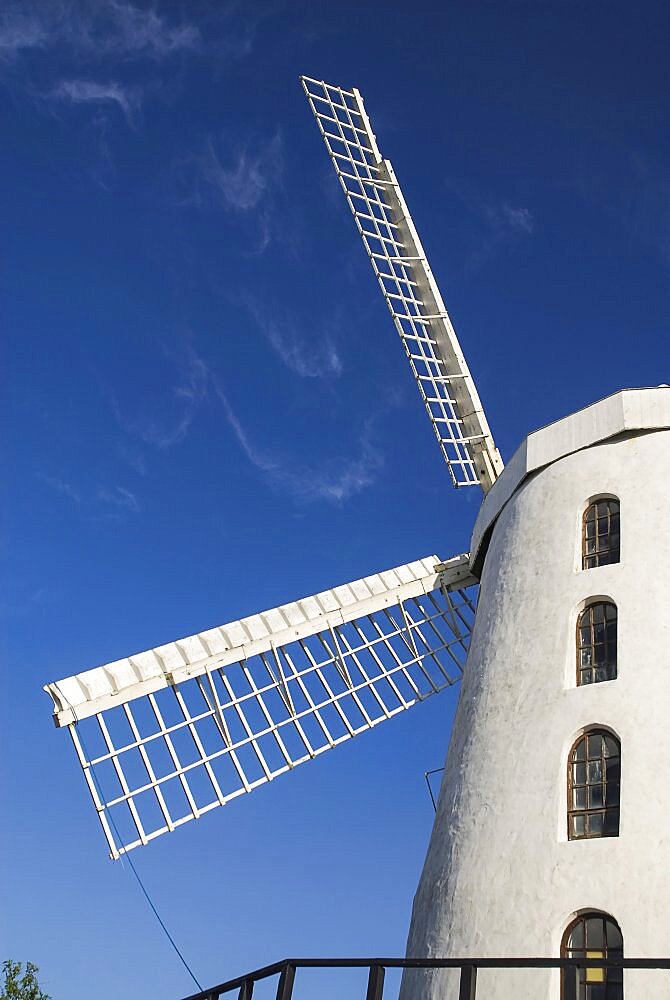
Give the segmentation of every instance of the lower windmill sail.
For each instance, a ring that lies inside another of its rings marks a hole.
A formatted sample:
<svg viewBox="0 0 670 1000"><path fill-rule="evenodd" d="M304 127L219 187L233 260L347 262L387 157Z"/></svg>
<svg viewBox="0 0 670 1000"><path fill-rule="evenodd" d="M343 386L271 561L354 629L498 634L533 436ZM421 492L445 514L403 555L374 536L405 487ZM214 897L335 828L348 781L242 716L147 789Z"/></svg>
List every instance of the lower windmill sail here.
<svg viewBox="0 0 670 1000"><path fill-rule="evenodd" d="M475 613L476 585L465 554L443 563L433 556L72 676L44 687L54 700L56 725L68 727L113 859L246 793L408 708L460 679Z"/></svg>

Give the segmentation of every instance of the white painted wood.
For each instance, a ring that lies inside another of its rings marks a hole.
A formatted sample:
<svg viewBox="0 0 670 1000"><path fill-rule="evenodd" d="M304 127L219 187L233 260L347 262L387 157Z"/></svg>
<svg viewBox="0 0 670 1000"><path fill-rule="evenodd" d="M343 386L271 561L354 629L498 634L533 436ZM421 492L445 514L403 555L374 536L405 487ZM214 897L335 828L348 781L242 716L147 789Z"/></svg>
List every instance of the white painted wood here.
<svg viewBox="0 0 670 1000"><path fill-rule="evenodd" d="M436 281L390 162L382 158L359 90L348 91L308 77L301 77L302 84L397 330L454 485L480 485L486 493L504 466L493 439L483 407Z"/></svg>
<svg viewBox="0 0 670 1000"><path fill-rule="evenodd" d="M429 557L236 621L94 668L46 685L44 689L53 699L55 725L64 726L180 682L246 659L337 625L341 625L422 594L429 594L438 587L467 587L477 582L468 570L468 557L465 553L442 564L437 556Z"/></svg>

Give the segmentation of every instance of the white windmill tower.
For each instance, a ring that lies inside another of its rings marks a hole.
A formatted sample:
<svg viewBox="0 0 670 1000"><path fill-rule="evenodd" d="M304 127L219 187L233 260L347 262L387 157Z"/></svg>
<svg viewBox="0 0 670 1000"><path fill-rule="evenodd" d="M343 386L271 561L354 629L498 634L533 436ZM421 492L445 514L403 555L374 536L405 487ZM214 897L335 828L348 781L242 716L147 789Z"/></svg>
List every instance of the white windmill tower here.
<svg viewBox="0 0 670 1000"><path fill-rule="evenodd" d="M474 528L471 553L445 560L427 558L47 684L57 726L67 726L114 859L266 782L458 681L470 647L432 838L414 906L407 953L418 956L617 955L624 948L638 955L670 953L669 872L649 862L667 847L661 768L670 747L668 629L662 622L670 593L670 503L665 485L670 479L670 388L624 391L529 436L504 470L466 363L390 164L381 158L360 94L304 77L302 82L395 324L455 486L480 485L486 495ZM624 989L614 973L591 969L561 981L548 971L512 973L486 984L486 998L620 1000ZM449 972L407 974L402 990L406 998L451 997ZM637 973L626 998L653 991L652 973ZM482 581L472 640L477 586Z"/></svg>

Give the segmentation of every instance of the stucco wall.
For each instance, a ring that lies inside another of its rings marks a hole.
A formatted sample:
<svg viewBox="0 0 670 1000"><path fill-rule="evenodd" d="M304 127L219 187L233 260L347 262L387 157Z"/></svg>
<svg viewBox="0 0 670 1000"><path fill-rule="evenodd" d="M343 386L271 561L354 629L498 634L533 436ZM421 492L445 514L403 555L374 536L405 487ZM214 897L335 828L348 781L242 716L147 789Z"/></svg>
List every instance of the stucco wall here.
<svg viewBox="0 0 670 1000"><path fill-rule="evenodd" d="M418 956L558 956L563 931L575 912L592 908L610 912L620 924L628 956L670 956L670 508L670 430L658 430L602 443L559 459L524 482L504 508L494 528L482 575L479 608L427 858L415 898L407 954ZM578 733L593 724L612 728L623 745L620 837L568 842L566 819L566 759ZM575 682L575 621L584 601L595 596L610 597L618 606L618 679L577 689ZM621 498L621 562L582 572L580 519L587 499L603 493ZM482 1000L537 1000L558 996L558 978L554 972L481 973L477 987ZM407 974L402 1000L452 997L450 974L427 975ZM631 972L626 977L626 1000L670 996L670 974Z"/></svg>

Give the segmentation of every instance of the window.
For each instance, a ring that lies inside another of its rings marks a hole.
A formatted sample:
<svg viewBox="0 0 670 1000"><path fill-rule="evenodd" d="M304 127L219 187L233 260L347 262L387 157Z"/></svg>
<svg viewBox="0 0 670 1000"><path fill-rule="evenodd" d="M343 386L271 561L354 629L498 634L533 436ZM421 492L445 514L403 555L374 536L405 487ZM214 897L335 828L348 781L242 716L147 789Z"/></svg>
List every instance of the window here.
<svg viewBox="0 0 670 1000"><path fill-rule="evenodd" d="M582 735L573 746L569 756L568 769L568 840L619 836L620 796L620 743L609 731L594 729Z"/></svg>
<svg viewBox="0 0 670 1000"><path fill-rule="evenodd" d="M600 498L588 504L583 516L582 547L582 568L587 569L620 562L620 533L619 500L611 498Z"/></svg>
<svg viewBox="0 0 670 1000"><path fill-rule="evenodd" d="M609 916L600 912L587 912L576 918L567 929L564 935L561 948L561 956L567 958L623 958L623 938L618 924ZM562 975L562 1000L623 1000L623 969L565 969Z"/></svg>
<svg viewBox="0 0 670 1000"><path fill-rule="evenodd" d="M617 675L617 606L610 602L602 601L589 604L579 615L577 621L577 686L615 679Z"/></svg>

